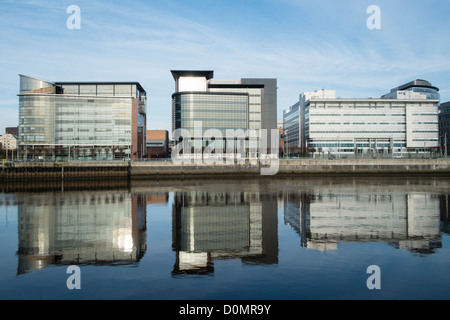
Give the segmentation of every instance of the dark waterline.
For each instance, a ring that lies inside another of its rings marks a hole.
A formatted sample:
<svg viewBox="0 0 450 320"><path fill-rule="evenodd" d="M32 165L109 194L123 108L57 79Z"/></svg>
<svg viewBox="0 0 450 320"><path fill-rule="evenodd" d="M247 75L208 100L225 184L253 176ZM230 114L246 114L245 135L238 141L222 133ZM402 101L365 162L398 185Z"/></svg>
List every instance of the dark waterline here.
<svg viewBox="0 0 450 320"><path fill-rule="evenodd" d="M445 178L342 178L288 179L177 181L132 181L124 185L110 181L82 184L3 185L0 200L0 299L97 299L216 300L387 299L450 299L450 279L447 275L450 263L449 212L450 181ZM367 268L373 265L379 266L381 271L381 290L369 290ZM80 266L81 290L68 290L68 266Z"/></svg>

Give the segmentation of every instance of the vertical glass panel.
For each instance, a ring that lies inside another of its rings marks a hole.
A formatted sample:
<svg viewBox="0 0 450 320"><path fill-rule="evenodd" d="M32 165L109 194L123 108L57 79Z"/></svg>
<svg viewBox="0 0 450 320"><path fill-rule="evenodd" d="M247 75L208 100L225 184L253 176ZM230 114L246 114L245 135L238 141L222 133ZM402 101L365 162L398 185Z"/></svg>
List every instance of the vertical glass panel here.
<svg viewBox="0 0 450 320"><path fill-rule="evenodd" d="M115 85L115 96L124 96L128 97L132 96L132 85L128 84L126 85Z"/></svg>
<svg viewBox="0 0 450 320"><path fill-rule="evenodd" d="M78 95L79 93L79 86L77 85L65 85L64 84L63 89L64 94L73 94Z"/></svg>
<svg viewBox="0 0 450 320"><path fill-rule="evenodd" d="M97 88L97 95L102 96L113 96L114 92L114 85L98 85Z"/></svg>
<svg viewBox="0 0 450 320"><path fill-rule="evenodd" d="M20 93L36 93L44 93L46 92L53 93L54 88L54 84L45 81L24 76L20 75Z"/></svg>
<svg viewBox="0 0 450 320"><path fill-rule="evenodd" d="M261 112L261 106L259 105L250 105L249 107L249 111L252 112L256 112L254 113Z"/></svg>
<svg viewBox="0 0 450 320"><path fill-rule="evenodd" d="M261 96L250 96L249 99L250 104L261 104Z"/></svg>

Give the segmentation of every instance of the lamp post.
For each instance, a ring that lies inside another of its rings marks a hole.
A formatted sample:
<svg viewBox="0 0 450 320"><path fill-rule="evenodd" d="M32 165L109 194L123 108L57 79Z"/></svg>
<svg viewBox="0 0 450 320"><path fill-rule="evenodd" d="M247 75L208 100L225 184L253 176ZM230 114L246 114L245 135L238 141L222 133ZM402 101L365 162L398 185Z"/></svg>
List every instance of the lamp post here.
<svg viewBox="0 0 450 320"><path fill-rule="evenodd" d="M445 134L444 144L445 150L445 158L447 158L448 154L448 150L447 135L447 131Z"/></svg>

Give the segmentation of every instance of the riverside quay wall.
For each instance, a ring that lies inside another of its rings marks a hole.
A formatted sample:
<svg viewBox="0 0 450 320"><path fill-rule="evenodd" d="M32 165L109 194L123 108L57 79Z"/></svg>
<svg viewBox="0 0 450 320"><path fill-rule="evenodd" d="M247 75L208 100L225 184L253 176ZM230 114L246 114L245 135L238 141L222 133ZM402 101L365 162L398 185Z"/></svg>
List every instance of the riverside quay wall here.
<svg viewBox="0 0 450 320"><path fill-rule="evenodd" d="M0 182L18 182L35 181L39 182L58 181L82 181L105 180L125 180L129 179L130 173L130 162L69 162L65 163L51 162L32 162L30 163L3 163L1 167L0 178Z"/></svg>
<svg viewBox="0 0 450 320"><path fill-rule="evenodd" d="M7 163L1 165L0 182L31 181L76 181L113 180L181 180L201 178L213 179L224 178L233 178L238 179L276 176L281 177L306 176L312 177L319 176L393 176L397 175L406 176L413 176L417 175L433 177L450 176L450 159L373 159L371 160L280 160L277 164L276 174L270 175L262 175L261 171L269 166L259 165L176 165L170 161L164 162L74 162L60 163Z"/></svg>

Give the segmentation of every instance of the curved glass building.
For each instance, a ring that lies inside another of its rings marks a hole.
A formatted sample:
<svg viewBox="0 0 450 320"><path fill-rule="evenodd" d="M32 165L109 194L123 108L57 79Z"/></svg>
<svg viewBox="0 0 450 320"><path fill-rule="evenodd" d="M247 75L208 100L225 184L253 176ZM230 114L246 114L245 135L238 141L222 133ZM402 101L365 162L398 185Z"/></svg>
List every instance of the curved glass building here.
<svg viewBox="0 0 450 320"><path fill-rule="evenodd" d="M426 97L427 100L436 100L440 101L439 88L435 87L430 82L420 79L412 81L398 87L392 89L390 93L381 97L384 99L400 99L406 96L413 97L420 97L418 98Z"/></svg>
<svg viewBox="0 0 450 320"><path fill-rule="evenodd" d="M26 76L20 74L19 113L19 154L22 159L59 160L95 160L138 159L145 156L146 110L146 92L139 83L113 83L63 82L53 83Z"/></svg>

